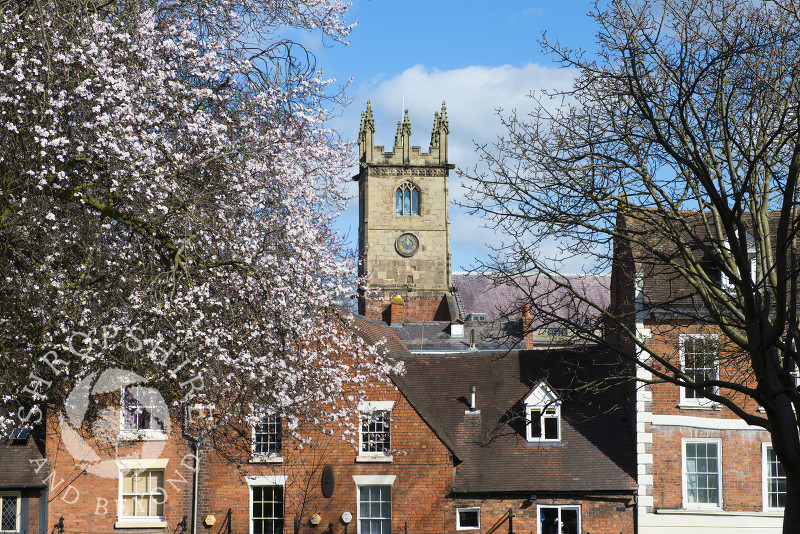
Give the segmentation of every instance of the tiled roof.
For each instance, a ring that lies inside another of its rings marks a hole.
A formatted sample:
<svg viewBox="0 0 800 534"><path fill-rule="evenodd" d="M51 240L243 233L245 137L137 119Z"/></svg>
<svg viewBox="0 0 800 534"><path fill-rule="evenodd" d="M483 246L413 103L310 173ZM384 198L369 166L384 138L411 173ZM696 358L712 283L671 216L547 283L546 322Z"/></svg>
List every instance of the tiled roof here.
<svg viewBox="0 0 800 534"><path fill-rule="evenodd" d="M396 334L396 329L392 328L381 322L370 320L360 316L352 315L350 319L350 329L370 345L379 344L388 349L388 356L395 358L401 358L410 356L410 352ZM461 452L432 406L419 397L414 388L409 385L403 376L393 375L391 379L398 389L422 418L445 445L457 458L461 458Z"/></svg>
<svg viewBox="0 0 800 534"><path fill-rule="evenodd" d="M636 273L642 277L641 306L646 309L652 307L656 309L682 311L688 306L701 307L701 299L687 279L668 263L673 262L680 266L684 264L683 257L672 239L662 231L658 231L658 226L674 227L682 231L680 238L690 249L694 260L712 280L720 281L720 272L709 259L708 254L714 241L718 240L717 233L712 221L704 220L700 212L687 211L681 213L680 227L676 221L665 223L657 211L648 219L648 210L641 210L636 213L637 219L630 217L625 220L625 228L631 235L635 241L641 241L647 244L648 250L641 246L634 245L632 252L636 265ZM773 212L769 214L772 243L776 243L776 234L779 212ZM747 227L751 227L750 214L745 214L743 218Z"/></svg>
<svg viewBox="0 0 800 534"><path fill-rule="evenodd" d="M0 443L0 489L5 489L29 487L43 487L47 485L46 481L49 471L46 467L42 467L37 474L36 470L44 457L44 441L41 429L37 428L27 438L25 442L13 445L7 438Z"/></svg>
<svg viewBox="0 0 800 534"><path fill-rule="evenodd" d="M561 288L554 281L542 276L518 276L510 277L500 282L493 282L491 278L482 274L453 274L453 283L460 293L466 313L485 313L489 321L507 317L515 318L520 317L523 305L530 304L535 300L537 308L542 307L556 316L563 317L575 310L593 312L587 309L565 289ZM597 274L587 275L563 275L558 282L571 286L575 292L607 308L610 300L610 275ZM534 314L534 327L541 325L541 320L537 323L537 314Z"/></svg>
<svg viewBox="0 0 800 534"><path fill-rule="evenodd" d="M409 354L409 350L403 342L399 339L395 329L388 327L385 323L367 319L361 316L348 314L344 316L345 320L352 331L360 337L369 345L379 345L387 350L387 355L394 356Z"/></svg>
<svg viewBox="0 0 800 534"><path fill-rule="evenodd" d="M548 350L464 353L457 355L403 357L406 368L405 381L439 418L459 449L462 462L457 466L453 488L455 492L482 493L503 492L582 492L601 491L632 492L635 487L634 435L632 431L631 410L625 403L626 397L621 386L608 387L601 391L576 393L576 388L587 381L611 374L612 355L597 348L587 350ZM526 443L521 401L542 378L563 396L561 438L560 444L530 444ZM465 413L473 384L476 388L478 415Z"/></svg>

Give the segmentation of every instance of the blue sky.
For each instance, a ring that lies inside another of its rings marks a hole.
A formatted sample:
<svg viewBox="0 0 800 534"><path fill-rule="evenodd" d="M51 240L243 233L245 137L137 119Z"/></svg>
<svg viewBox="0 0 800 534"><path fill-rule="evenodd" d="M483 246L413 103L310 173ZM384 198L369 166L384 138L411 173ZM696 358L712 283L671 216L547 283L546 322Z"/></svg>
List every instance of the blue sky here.
<svg viewBox="0 0 800 534"><path fill-rule="evenodd" d="M412 128L412 143L427 151L434 114L446 100L450 125L450 162L461 168L472 168L477 162L473 142L490 143L502 131L495 110L526 112L533 104L527 96L533 89L570 87L574 72L560 68L543 52L539 43L543 31L569 47L593 48L597 26L586 14L593 7L589 1L562 0L558 1L524 0L482 1L354 0L348 19L359 21L347 46L314 39L303 43L316 55L318 67L339 81L352 80L347 91L353 102L331 123L345 139L356 139L360 113L370 99L375 113L376 144L390 146L404 104L409 110ZM453 172L450 179L451 195L451 243L454 270L466 269L476 257L486 257L486 242L497 242L503 238L482 227L484 222L453 205L463 194L458 176ZM357 237L356 203L354 199L339 220L340 231L348 236L354 248ZM568 266L564 269L578 271L579 265Z"/></svg>

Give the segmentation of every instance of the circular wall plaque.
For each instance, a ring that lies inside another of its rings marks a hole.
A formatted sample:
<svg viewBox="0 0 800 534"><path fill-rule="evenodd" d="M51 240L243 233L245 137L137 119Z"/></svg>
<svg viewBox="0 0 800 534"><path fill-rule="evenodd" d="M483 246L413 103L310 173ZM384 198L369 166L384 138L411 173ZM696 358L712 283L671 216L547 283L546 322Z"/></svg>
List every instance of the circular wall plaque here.
<svg viewBox="0 0 800 534"><path fill-rule="evenodd" d="M334 471L332 465L326 465L322 472L321 485L322 493L325 498L330 498L333 493L335 485L335 478Z"/></svg>
<svg viewBox="0 0 800 534"><path fill-rule="evenodd" d="M395 246L398 253L406 258L412 256L419 250L419 239L413 234L409 232L404 232L396 240Z"/></svg>

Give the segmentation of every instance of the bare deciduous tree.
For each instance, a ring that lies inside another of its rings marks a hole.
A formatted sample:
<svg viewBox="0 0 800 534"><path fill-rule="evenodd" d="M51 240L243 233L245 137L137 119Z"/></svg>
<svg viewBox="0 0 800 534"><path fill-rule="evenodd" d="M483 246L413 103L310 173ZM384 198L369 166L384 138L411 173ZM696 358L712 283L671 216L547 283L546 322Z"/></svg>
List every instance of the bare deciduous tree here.
<svg viewBox="0 0 800 534"><path fill-rule="evenodd" d="M730 409L748 423L768 429L788 479L783 532L800 532L800 440L797 435L800 398L794 375L799 359L797 239L800 168L800 70L796 67L800 48L799 4L789 1L776 3L729 0L618 0L592 14L600 27L596 56L545 41L545 45L561 64L578 71L571 91L534 96L535 110L528 116L512 114L503 118L506 132L494 146L479 147L488 171L469 173L471 193L466 202L508 237L484 267L500 282L523 284L525 274L551 278L563 297L565 290L579 301L587 298L557 273L564 258L586 258L586 271L609 270L616 255L613 278L628 283L613 288L630 306L606 308L588 300L600 325L585 313L564 318L551 313L547 320L567 326L583 338L607 344L612 337L620 353L652 373L653 381L666 381L697 391ZM653 312L669 314L675 324L700 325L719 333L726 371L718 376L685 373L674 350L660 349L637 334L637 318ZM644 277L637 310L632 310L636 275ZM561 240L557 254L542 253L552 236ZM762 405L763 415L745 407ZM552 99L561 99L553 113Z"/></svg>

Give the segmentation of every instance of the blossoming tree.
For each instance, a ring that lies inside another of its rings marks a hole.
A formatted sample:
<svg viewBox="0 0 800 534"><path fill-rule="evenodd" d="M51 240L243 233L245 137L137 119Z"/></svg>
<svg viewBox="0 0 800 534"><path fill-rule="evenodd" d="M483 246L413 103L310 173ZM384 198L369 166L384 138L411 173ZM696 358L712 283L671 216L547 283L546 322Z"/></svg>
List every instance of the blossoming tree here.
<svg viewBox="0 0 800 534"><path fill-rule="evenodd" d="M352 272L331 229L327 206L343 201L339 188L349 151L325 125L324 100L337 96L301 47L279 37L285 31L317 31L326 39L343 40L352 28L343 22L346 5L336 1L177 0L47 1L0 5L0 359L0 392L3 430L39 420L44 406L60 407L78 380L111 367L132 370L147 379L169 403L221 403L234 397L242 412L281 410L288 424L322 413L344 414L343 392L357 393L360 381L386 372L390 364L349 334L345 320L329 311ZM229 401L224 413L237 418Z"/></svg>

